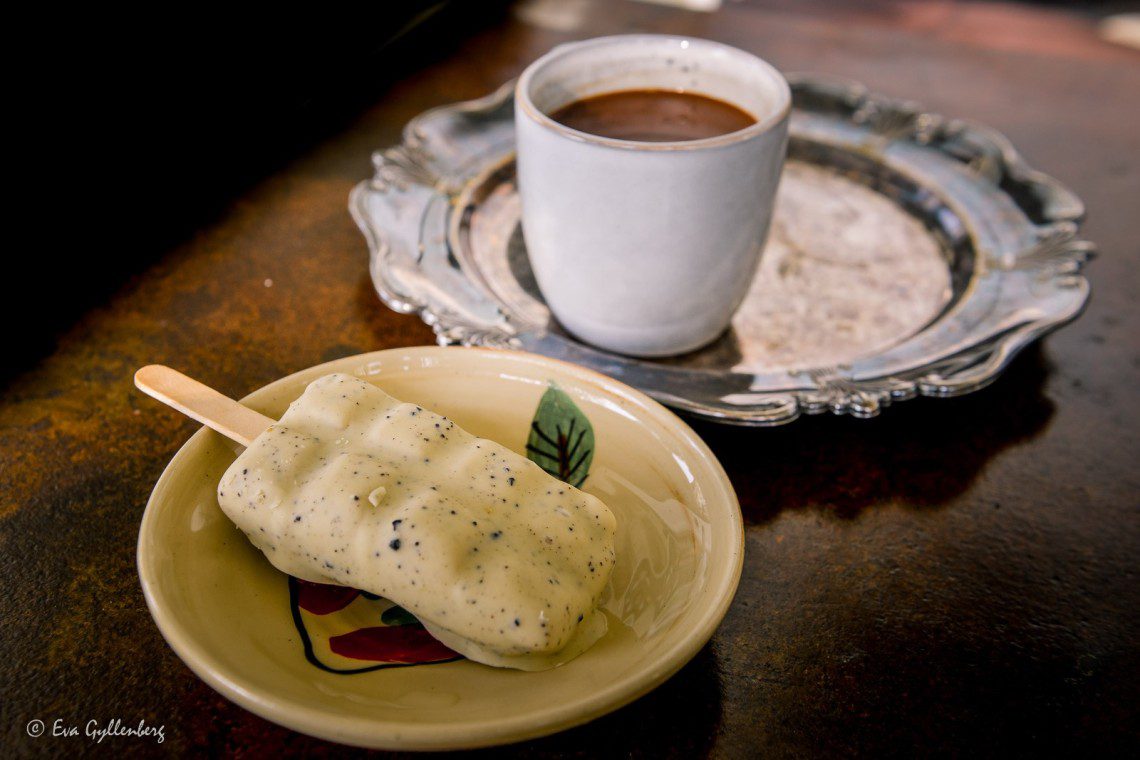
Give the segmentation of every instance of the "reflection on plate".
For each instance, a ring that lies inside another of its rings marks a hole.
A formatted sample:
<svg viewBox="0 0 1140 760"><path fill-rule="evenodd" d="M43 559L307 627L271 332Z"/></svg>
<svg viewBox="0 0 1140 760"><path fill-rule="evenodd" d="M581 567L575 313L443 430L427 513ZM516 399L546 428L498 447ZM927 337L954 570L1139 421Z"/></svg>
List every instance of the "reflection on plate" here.
<svg viewBox="0 0 1140 760"><path fill-rule="evenodd" d="M628 702L665 680L701 648L725 613L739 579L743 553L741 519L734 494L719 464L699 439L673 415L638 392L587 370L529 354L471 349L420 348L384 351L340 360L282 379L245 399L250 406L275 418L315 377L332 372L357 373L392 394L446 414L464 428L524 453L533 413L551 380L571 396L594 426L596 450L584 489L605 501L618 519L617 564L602 603L610 630L593 649L554 671L531 673L501 670L454 658L423 639L416 624L383 599L298 583L274 569L220 511L215 496L216 482L236 454L232 444L208 430L199 431L174 458L154 490L140 529L138 556L140 574L150 610L171 647L201 677L233 701L275 722L323 738L368 747L431 749L482 746L546 734L590 720Z"/></svg>
<svg viewBox="0 0 1140 760"><path fill-rule="evenodd" d="M786 163L777 196L771 233L757 275L729 330L713 344L682 356L648 361L682 368L740 373L758 373L840 365L883 350L919 332L945 309L954 294L945 251L919 220L890 199L859 182L806 161L794 159ZM494 190L477 202L465 222L471 232L462 239L473 269L483 274L485 285L519 320L542 326L552 320L532 273L521 231L521 205L510 166L493 175Z"/></svg>

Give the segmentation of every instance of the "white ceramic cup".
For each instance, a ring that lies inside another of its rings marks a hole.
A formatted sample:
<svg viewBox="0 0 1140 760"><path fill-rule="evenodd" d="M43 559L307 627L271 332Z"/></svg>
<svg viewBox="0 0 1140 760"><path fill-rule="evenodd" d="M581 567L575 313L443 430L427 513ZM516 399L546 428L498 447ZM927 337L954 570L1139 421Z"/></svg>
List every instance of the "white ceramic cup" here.
<svg viewBox="0 0 1140 760"><path fill-rule="evenodd" d="M661 35L621 35L560 45L530 65L518 80L515 103L519 182L524 236L537 282L552 312L569 332L601 348L636 356L664 356L696 349L720 335L749 289L767 235L785 151L791 98L786 80L772 66L753 55L713 41ZM616 139L580 132L556 122L548 116L570 102L599 94L636 89L683 90L731 102L757 119L745 129L711 138L679 142L641 142Z"/></svg>

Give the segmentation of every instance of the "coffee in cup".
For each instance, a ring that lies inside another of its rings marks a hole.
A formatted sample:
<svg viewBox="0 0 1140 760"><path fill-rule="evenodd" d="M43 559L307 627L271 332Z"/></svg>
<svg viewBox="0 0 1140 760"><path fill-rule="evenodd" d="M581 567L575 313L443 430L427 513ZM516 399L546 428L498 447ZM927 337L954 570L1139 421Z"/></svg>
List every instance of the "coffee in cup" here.
<svg viewBox="0 0 1140 760"><path fill-rule="evenodd" d="M566 329L587 342L615 352L646 357L670 355L696 349L719 336L746 295L765 242L785 152L791 100L787 82L773 67L749 53L715 42L663 35L624 35L560 45L525 69L516 87L517 162L524 237L538 285L554 315Z"/></svg>

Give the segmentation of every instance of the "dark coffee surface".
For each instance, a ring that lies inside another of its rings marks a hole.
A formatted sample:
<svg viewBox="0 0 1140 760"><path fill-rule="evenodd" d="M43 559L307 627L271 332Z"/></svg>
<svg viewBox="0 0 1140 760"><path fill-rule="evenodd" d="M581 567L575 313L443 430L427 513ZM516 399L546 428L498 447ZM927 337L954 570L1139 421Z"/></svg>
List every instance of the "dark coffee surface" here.
<svg viewBox="0 0 1140 760"><path fill-rule="evenodd" d="M699 94L664 90L630 90L607 93L572 102L551 114L551 118L564 125L583 132L616 139L650 142L666 142L696 140L722 135L743 129L755 123L755 118L732 104Z"/></svg>

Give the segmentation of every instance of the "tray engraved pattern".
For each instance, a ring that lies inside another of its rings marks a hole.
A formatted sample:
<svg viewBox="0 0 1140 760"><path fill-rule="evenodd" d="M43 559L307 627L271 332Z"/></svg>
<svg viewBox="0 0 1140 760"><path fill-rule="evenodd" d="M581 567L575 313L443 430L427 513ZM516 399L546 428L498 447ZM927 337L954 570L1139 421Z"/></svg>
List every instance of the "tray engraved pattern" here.
<svg viewBox="0 0 1140 760"><path fill-rule="evenodd" d="M669 406L696 416L742 425L776 425L822 411L871 418L889 403L918 396L953 396L978 390L994 380L1022 347L1080 315L1090 291L1081 269L1095 251L1077 232L1084 205L1057 181L1028 167L1005 137L988 127L923 111L918 104L873 95L857 84L792 75L793 109L788 156L768 245L753 287L727 333L705 349L663 360L637 360L592 348L562 330L547 309L530 270L519 223L520 211L514 173L513 82L484 98L430 110L407 124L401 144L374 154L374 176L353 189L349 208L369 243L371 275L383 303L400 312L417 313L433 328L441 345L476 345L529 350L587 366L640 388Z"/></svg>

